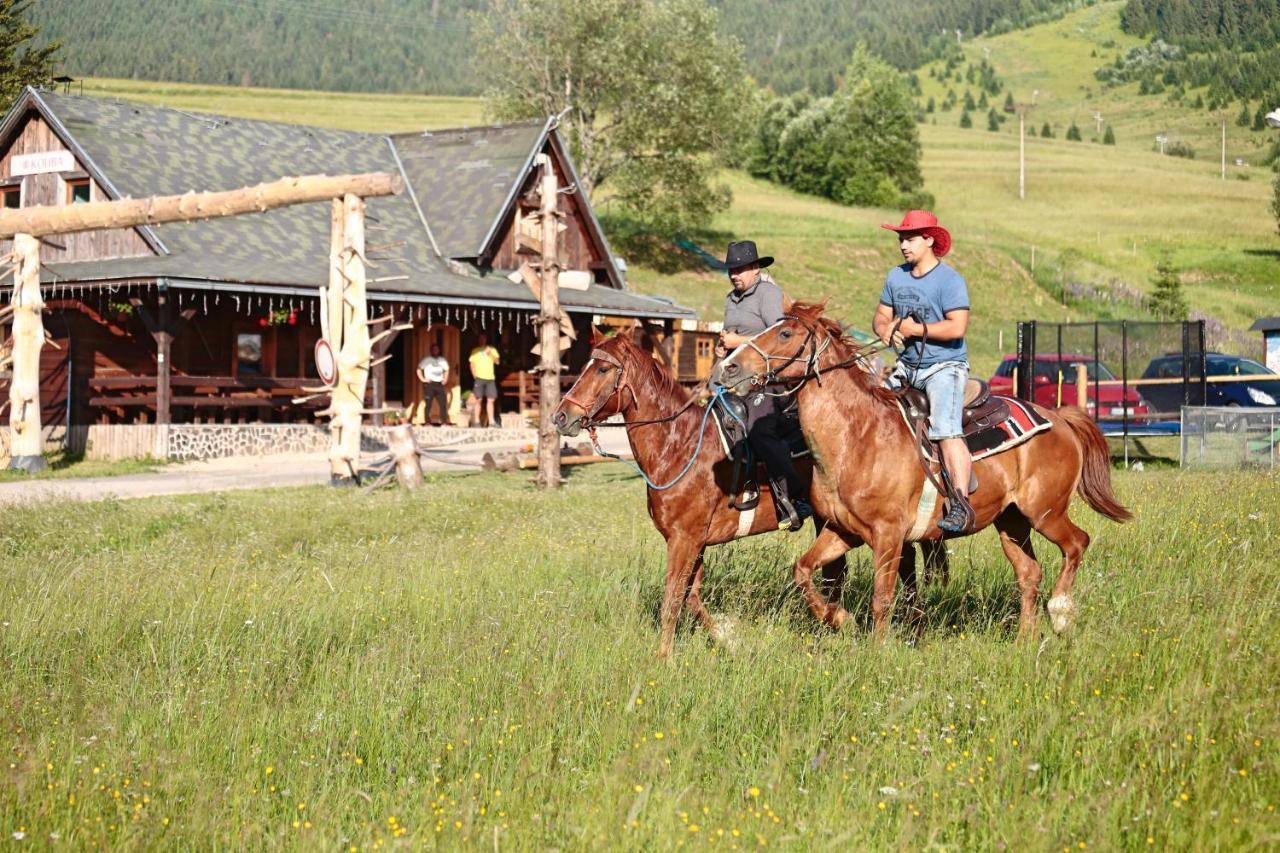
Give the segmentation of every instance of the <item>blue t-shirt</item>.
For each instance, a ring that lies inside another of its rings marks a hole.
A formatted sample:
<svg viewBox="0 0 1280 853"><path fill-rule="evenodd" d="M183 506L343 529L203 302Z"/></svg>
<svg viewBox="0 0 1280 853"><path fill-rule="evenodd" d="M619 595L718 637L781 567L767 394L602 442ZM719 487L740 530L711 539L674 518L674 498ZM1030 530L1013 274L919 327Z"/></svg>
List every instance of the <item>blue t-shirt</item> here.
<svg viewBox="0 0 1280 853"><path fill-rule="evenodd" d="M905 264L892 268L886 278L880 302L892 309L895 318L905 317L914 312L928 325L943 321L947 312L970 308L965 280L959 273L944 263L940 263L928 273L919 279L912 277L910 265ZM922 338L906 338L906 347L901 358L910 366L930 366L946 361L967 361L967 347L964 339L945 341L928 340L922 347Z"/></svg>

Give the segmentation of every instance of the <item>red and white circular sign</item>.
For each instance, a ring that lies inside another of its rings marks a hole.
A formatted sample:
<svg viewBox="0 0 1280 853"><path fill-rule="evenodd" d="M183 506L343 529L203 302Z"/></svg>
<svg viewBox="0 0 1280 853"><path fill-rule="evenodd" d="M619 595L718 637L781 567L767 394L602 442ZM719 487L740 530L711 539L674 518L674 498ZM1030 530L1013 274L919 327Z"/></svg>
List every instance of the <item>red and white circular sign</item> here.
<svg viewBox="0 0 1280 853"><path fill-rule="evenodd" d="M322 338L316 341L314 356L318 375L324 385L329 386L335 384L337 377L337 368L336 359L331 346L327 340Z"/></svg>

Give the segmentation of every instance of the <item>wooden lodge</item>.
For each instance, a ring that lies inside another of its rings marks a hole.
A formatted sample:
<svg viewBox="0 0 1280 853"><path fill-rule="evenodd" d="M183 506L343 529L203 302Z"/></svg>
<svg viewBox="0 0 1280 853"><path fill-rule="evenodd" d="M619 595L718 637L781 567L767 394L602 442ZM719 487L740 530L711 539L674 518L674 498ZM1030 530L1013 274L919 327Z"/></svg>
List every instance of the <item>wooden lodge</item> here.
<svg viewBox="0 0 1280 853"><path fill-rule="evenodd" d="M435 342L451 364L451 406L456 418L472 379L466 357L483 333L499 351L500 411L513 412L536 407L536 297L526 284L507 275L539 251L529 241L528 216L538 207L536 154L549 154L557 172L564 228L558 246L565 275L559 298L577 335L563 359L571 378L586 360L592 318L639 320L660 356L671 362L677 329L692 322L692 311L629 291L553 121L391 135L346 132L228 117L27 89L0 123L0 190L5 208L54 205L245 187L291 174L390 172L404 178L405 193L369 200L367 212L368 297L373 315L389 314L413 327L381 343L367 403L407 409L420 421L422 392L414 369ZM41 406L45 427L117 423L236 423L309 421L316 406L291 401L317 378L312 352L319 337L318 294L329 271L330 212L325 205L303 205L247 216L46 237L41 248L44 325L51 339L41 355ZM158 359L158 337L171 335L169 362ZM166 370L171 390L166 400L157 393Z"/></svg>

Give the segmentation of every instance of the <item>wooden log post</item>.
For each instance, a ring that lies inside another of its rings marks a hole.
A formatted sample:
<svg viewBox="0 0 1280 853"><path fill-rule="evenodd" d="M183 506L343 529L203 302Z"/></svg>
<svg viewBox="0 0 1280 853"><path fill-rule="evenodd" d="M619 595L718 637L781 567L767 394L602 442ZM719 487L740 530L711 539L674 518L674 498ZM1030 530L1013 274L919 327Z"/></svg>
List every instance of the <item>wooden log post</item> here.
<svg viewBox="0 0 1280 853"><path fill-rule="evenodd" d="M539 154L536 159L542 170L540 191L541 199L540 211L542 234L541 246L539 439L537 484L543 488L558 488L561 483L560 468L559 435L553 423L553 416L560 403L560 307L558 295L559 260L558 243L558 188L554 166L549 155Z"/></svg>
<svg viewBox="0 0 1280 853"><path fill-rule="evenodd" d="M12 238L15 261L12 333L12 377L10 385L10 469L35 473L48 467L43 452L40 389L40 356L45 340L42 312L44 306L39 287L40 279L39 240L31 234L19 233Z"/></svg>
<svg viewBox="0 0 1280 853"><path fill-rule="evenodd" d="M0 210L0 239L8 239L20 233L36 237L92 230L122 228L170 222L199 220L264 211L295 204L321 201L350 194L362 198L399 194L404 183L398 175L382 173L341 176L307 176L288 178L236 190L108 201L59 206L45 206Z"/></svg>
<svg viewBox="0 0 1280 853"><path fill-rule="evenodd" d="M365 203L359 196L349 194L333 200L331 232L335 242L331 246L331 267L327 297L329 342L334 348L337 364L337 381L332 391L329 409L331 440L329 456L332 484L337 485L356 485L359 481L359 459L365 395L371 368L372 350L369 332L366 287L364 222Z"/></svg>

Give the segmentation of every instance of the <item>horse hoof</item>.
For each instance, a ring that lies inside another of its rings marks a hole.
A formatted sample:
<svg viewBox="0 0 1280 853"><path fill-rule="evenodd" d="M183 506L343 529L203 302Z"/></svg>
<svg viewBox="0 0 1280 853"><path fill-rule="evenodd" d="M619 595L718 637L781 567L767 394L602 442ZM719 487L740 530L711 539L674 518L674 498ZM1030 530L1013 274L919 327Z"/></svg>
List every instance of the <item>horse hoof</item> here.
<svg viewBox="0 0 1280 853"><path fill-rule="evenodd" d="M831 615L829 624L834 631L840 631L848 618L848 612L843 608L839 608Z"/></svg>
<svg viewBox="0 0 1280 853"><path fill-rule="evenodd" d="M714 626L710 633L713 640L716 644L722 646L730 653L737 651L740 646L740 641L738 636L736 620L728 616L716 616L714 620Z"/></svg>
<svg viewBox="0 0 1280 853"><path fill-rule="evenodd" d="M1077 608L1072 598L1068 594L1052 597L1048 602L1047 607L1055 633L1062 634L1070 628L1077 614Z"/></svg>

